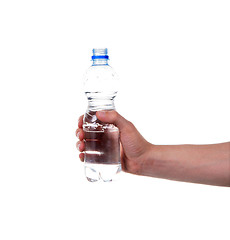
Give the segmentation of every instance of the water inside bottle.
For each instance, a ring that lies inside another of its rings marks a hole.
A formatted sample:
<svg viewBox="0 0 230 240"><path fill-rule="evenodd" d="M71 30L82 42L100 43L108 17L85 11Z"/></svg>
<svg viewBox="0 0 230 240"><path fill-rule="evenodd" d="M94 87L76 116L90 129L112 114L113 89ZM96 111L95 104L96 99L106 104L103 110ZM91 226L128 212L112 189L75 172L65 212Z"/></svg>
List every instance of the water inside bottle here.
<svg viewBox="0 0 230 240"><path fill-rule="evenodd" d="M115 180L117 175L121 170L121 164L105 164L89 163L85 162L85 175L88 181L91 182L102 181L106 182L110 182Z"/></svg>
<svg viewBox="0 0 230 240"><path fill-rule="evenodd" d="M119 173L121 169L120 160L120 153L119 130L117 127L112 124L106 124L99 121L96 117L96 112L90 111L85 114L83 128L84 132L85 150L85 155L84 159L85 163L85 173L88 180L92 182L100 180L106 181L112 181L117 173Z"/></svg>

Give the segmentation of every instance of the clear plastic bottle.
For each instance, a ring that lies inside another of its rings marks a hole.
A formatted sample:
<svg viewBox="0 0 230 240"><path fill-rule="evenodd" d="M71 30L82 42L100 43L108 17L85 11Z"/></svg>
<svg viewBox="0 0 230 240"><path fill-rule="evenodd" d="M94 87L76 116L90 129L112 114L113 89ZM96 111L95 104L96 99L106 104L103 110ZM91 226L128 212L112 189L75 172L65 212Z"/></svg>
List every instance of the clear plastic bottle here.
<svg viewBox="0 0 230 240"><path fill-rule="evenodd" d="M84 154L85 172L86 178L91 182L95 182L101 180L105 182L112 181L121 170L120 155L120 150L119 129L112 124L103 123L97 119L96 112L100 110L115 110L114 99L118 90L118 78L112 67L108 63L109 58L107 54L107 48L102 49L93 49L93 54L92 58L93 64L86 72L84 82L85 93L88 99L88 107L83 120L83 127L85 138L85 150Z"/></svg>

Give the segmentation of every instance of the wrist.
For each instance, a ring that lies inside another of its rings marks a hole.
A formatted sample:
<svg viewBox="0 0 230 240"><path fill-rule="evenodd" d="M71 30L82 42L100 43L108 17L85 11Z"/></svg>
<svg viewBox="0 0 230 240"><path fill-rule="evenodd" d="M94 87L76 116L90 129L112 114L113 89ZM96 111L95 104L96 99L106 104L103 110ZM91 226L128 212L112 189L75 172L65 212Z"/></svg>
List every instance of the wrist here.
<svg viewBox="0 0 230 240"><path fill-rule="evenodd" d="M160 158L160 152L157 145L156 145L149 143L147 144L146 150L140 162L138 174L140 175L147 176L153 176L155 172L155 166L157 162Z"/></svg>

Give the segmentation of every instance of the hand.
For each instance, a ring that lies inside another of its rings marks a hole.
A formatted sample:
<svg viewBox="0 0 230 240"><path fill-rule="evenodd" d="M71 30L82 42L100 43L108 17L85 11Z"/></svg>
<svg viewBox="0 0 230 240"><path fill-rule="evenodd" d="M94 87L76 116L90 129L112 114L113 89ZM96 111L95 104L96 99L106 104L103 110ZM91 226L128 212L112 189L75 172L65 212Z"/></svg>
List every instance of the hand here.
<svg viewBox="0 0 230 240"><path fill-rule="evenodd" d="M137 130L134 125L119 114L115 111L100 111L95 114L99 120L106 123L111 123L118 127L120 132L121 148L121 162L123 171L129 172L130 173L137 174L141 175L142 169L143 164L152 145L144 139L140 133ZM81 161L84 161L84 153L83 153L85 145L84 144L84 132L82 128L83 124L83 115L79 117L78 128L76 131L76 134L79 139L77 143L77 147L80 152L79 157Z"/></svg>
<svg viewBox="0 0 230 240"><path fill-rule="evenodd" d="M122 168L125 172L146 176L155 177L181 181L198 183L222 186L230 186L230 174L229 170L230 162L230 142L218 144L200 145L153 145L146 141L137 130L134 125L115 111L101 111L96 113L97 118L101 121L107 123L112 123L118 127L120 132L121 148L121 160ZM78 129L75 131L79 139L77 143L78 150L81 152L79 156L82 161L84 160L84 133L82 128L83 122L83 115L79 118Z"/></svg>

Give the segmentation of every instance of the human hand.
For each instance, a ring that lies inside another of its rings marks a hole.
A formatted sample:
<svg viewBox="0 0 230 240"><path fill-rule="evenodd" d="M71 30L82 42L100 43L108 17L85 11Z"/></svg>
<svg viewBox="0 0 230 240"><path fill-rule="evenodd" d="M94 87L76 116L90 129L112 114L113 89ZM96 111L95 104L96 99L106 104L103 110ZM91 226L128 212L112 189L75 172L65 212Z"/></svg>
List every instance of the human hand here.
<svg viewBox="0 0 230 240"><path fill-rule="evenodd" d="M135 174L140 174L141 176L142 168L143 164L152 145L144 139L131 122L127 120L115 111L100 111L95 114L99 120L106 123L111 123L118 127L120 132L121 148L121 162L123 171ZM77 143L77 147L80 152L79 157L81 161L84 161L84 153L83 153L85 146L84 141L83 120L83 115L79 117L78 125L78 129L76 130L76 134L79 139Z"/></svg>
<svg viewBox="0 0 230 240"><path fill-rule="evenodd" d="M230 142L217 144L201 145L193 145L189 144L181 145L153 145L146 141L137 130L134 125L115 111L101 111L96 113L97 118L102 122L113 124L119 128L121 144L121 160L122 168L125 172L146 176L155 177L181 181L198 183L222 186L230 186L230 176L229 172L230 156ZM81 152L79 156L82 162L84 159L84 133L82 128L83 124L83 116L79 117L78 129L75 131L79 139L77 143L77 149Z"/></svg>

